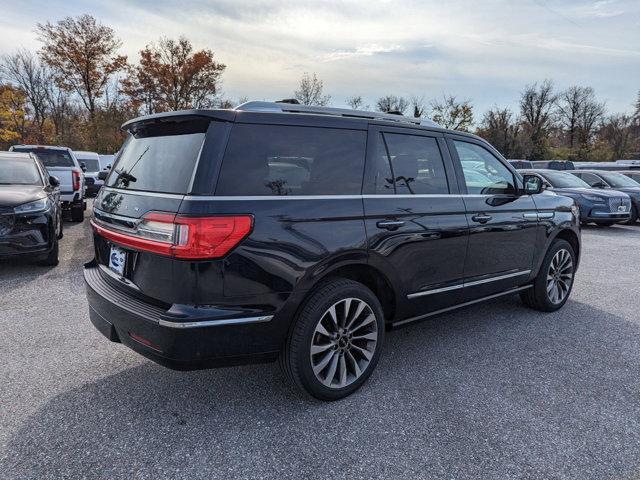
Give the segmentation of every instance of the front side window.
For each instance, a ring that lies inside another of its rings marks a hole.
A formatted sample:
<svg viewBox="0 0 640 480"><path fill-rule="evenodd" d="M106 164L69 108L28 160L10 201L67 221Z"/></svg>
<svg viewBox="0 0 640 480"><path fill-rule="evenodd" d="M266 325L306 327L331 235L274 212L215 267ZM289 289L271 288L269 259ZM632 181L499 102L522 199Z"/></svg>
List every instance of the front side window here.
<svg viewBox="0 0 640 480"><path fill-rule="evenodd" d="M593 187L595 185L599 184L603 184L605 183L601 178L594 174L590 173L580 173L576 175L586 182L589 186Z"/></svg>
<svg viewBox="0 0 640 480"><path fill-rule="evenodd" d="M432 137L405 134L385 133L379 135L376 142L377 145L372 157L374 168L373 182L375 194L448 194L449 190L443 160L436 139Z"/></svg>
<svg viewBox="0 0 640 480"><path fill-rule="evenodd" d="M227 196L316 195L357 195L361 193L367 132L357 130L273 125L238 124L234 126L230 136L217 185L216 194Z"/></svg>
<svg viewBox="0 0 640 480"><path fill-rule="evenodd" d="M478 145L461 141L453 141L460 160L468 193L471 194L485 194L489 195L504 194L513 194L516 192L514 176L508 168L489 151Z"/></svg>
<svg viewBox="0 0 640 480"><path fill-rule="evenodd" d="M590 186L585 182L579 178L574 175L568 173L560 172L544 172L543 177L555 188L589 188Z"/></svg>

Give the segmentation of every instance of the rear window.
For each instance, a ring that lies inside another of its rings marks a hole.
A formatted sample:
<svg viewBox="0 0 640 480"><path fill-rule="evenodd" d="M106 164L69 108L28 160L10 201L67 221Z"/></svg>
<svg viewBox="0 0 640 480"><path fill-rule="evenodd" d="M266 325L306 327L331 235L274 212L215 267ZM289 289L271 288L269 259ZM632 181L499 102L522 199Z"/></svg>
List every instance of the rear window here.
<svg viewBox="0 0 640 480"><path fill-rule="evenodd" d="M71 156L67 150L53 150L33 148L24 148L14 147L14 151L23 152L31 152L35 154L45 167L74 167L75 165Z"/></svg>
<svg viewBox="0 0 640 480"><path fill-rule="evenodd" d="M32 160L22 160L0 159L0 185L42 185L42 179L38 169Z"/></svg>
<svg viewBox="0 0 640 480"><path fill-rule="evenodd" d="M99 162L97 159L92 159L78 158L79 163L80 162L84 162L87 172L96 172L100 171L100 167Z"/></svg>
<svg viewBox="0 0 640 480"><path fill-rule="evenodd" d="M209 122L205 120L177 121L138 127L126 140L106 182L108 186L124 189L168 193L187 193L197 160L204 141Z"/></svg>
<svg viewBox="0 0 640 480"><path fill-rule="evenodd" d="M361 193L366 141L366 131L327 128L266 125L235 125L232 131L222 165L216 195L235 196L305 195L344 195Z"/></svg>

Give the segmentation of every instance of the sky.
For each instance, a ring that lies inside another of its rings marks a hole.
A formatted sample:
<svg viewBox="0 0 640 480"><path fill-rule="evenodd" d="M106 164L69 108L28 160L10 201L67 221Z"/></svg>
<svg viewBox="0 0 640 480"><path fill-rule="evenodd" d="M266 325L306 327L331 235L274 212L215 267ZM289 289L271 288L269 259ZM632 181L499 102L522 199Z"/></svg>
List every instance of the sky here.
<svg viewBox="0 0 640 480"><path fill-rule="evenodd" d="M332 96L332 106L345 106L346 98L360 94L373 109L376 98L388 94L423 97L428 101L448 93L473 102L477 117L493 106L517 108L519 94L526 84L552 78L558 91L572 85L592 85L600 99L605 101L609 112L630 111L640 88L640 0L465 0L413 1L361 0L346 1L206 0L111 0L105 1L59 0L2 0L0 11L0 55L22 47L35 50L40 46L33 29L37 23L88 13L114 29L123 42L121 52L137 62L139 49L163 36L175 38L184 34L198 48L212 48L218 60L226 64L222 87L224 97L234 100L244 97L257 100L275 100L292 96L304 71L317 74L324 83L325 93Z"/></svg>

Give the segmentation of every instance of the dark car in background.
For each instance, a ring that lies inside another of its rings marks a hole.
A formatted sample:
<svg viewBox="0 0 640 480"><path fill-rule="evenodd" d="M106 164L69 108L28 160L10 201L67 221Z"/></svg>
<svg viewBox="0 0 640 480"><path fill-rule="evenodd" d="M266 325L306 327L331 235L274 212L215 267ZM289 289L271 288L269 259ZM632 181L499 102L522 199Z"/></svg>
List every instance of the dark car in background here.
<svg viewBox="0 0 640 480"><path fill-rule="evenodd" d="M70 214L72 221L81 223L84 219L84 210L86 209L85 192L85 181L82 169L72 150L66 147L33 145L15 145L10 147L10 151L32 153L37 157L46 168L50 174L58 178L60 185L60 198L64 212Z"/></svg>
<svg viewBox="0 0 640 480"><path fill-rule="evenodd" d="M613 190L605 190L593 188L583 180L565 171L542 169L534 169L530 170L519 170L521 174L537 175L543 180L549 189L557 193L573 198L578 206L580 213L580 222L584 224L592 222L601 226L608 226L618 223L629 221L631 214L631 199L627 194Z"/></svg>
<svg viewBox="0 0 640 480"><path fill-rule="evenodd" d="M30 153L0 152L0 259L19 257L31 259L43 265L54 266L58 264L58 241L63 235L62 211L59 198L58 179L49 175L43 165Z"/></svg>
<svg viewBox="0 0 640 480"><path fill-rule="evenodd" d="M610 171L594 170L576 170L569 172L583 180L593 188L604 189L611 189L628 194L631 199L631 208L630 217L627 223L634 224L638 219L638 214L640 211L640 185L632 179L620 173Z"/></svg>
<svg viewBox="0 0 640 480"><path fill-rule="evenodd" d="M526 305L545 312L561 309L570 294L581 251L577 208L571 198L543 193L540 178L520 175L488 142L470 134L445 130L428 121L389 114L251 101L235 110L196 110L164 113L134 119L122 127L130 134L94 203L92 223L96 256L84 269L91 322L111 341L121 342L158 363L178 370L277 360L293 385L320 399L334 400L353 393L370 375L380 357L386 331L447 311L504 295L519 294Z"/></svg>
<svg viewBox="0 0 640 480"><path fill-rule="evenodd" d="M630 178L636 182L640 185L640 170L618 170L617 172L622 174Z"/></svg>

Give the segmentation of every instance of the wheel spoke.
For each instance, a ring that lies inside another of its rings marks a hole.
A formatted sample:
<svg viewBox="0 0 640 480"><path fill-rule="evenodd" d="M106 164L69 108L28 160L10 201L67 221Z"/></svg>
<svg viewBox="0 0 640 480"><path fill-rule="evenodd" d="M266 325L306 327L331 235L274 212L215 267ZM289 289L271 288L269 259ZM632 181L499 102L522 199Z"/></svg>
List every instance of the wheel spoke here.
<svg viewBox="0 0 640 480"><path fill-rule="evenodd" d="M330 343L321 345L312 345L311 350L311 355L315 355L319 353L323 352L331 348L335 345L335 341Z"/></svg>
<svg viewBox="0 0 640 480"><path fill-rule="evenodd" d="M340 327L340 326L338 323L337 316L336 312L335 305L334 305L330 307L327 313L328 313L332 321L336 328L336 329Z"/></svg>
<svg viewBox="0 0 640 480"><path fill-rule="evenodd" d="M331 350L321 359L321 361L314 365L313 368L314 373L317 375L326 367L335 355L335 351Z"/></svg>
<svg viewBox="0 0 640 480"><path fill-rule="evenodd" d="M358 319L360 315L367 305L363 302L359 302L358 306L355 313L354 314L346 326L347 329L350 329L353 323Z"/></svg>
<svg viewBox="0 0 640 480"><path fill-rule="evenodd" d="M367 315L363 321L358 325L350 330L353 332L355 332L360 329L372 323L375 323L375 317L372 313L368 315Z"/></svg>
<svg viewBox="0 0 640 480"><path fill-rule="evenodd" d="M366 359L366 360L370 361L372 357L372 353L367 350L356 345L352 345L352 348L362 354Z"/></svg>
<svg viewBox="0 0 640 480"><path fill-rule="evenodd" d="M324 383L327 386L331 386L332 383L337 369L339 357L339 355L335 354L331 360Z"/></svg>
<svg viewBox="0 0 640 480"><path fill-rule="evenodd" d="M351 352L348 351L346 354L347 359L348 359L356 378L360 376L361 375L361 371L358 363L354 356L353 356Z"/></svg>
<svg viewBox="0 0 640 480"><path fill-rule="evenodd" d="M347 380L347 368L345 359L344 355L341 355L339 359L339 386L342 387L346 386Z"/></svg>
<svg viewBox="0 0 640 480"><path fill-rule="evenodd" d="M376 331L361 335L355 335L351 338L354 340L377 340L377 333Z"/></svg>

